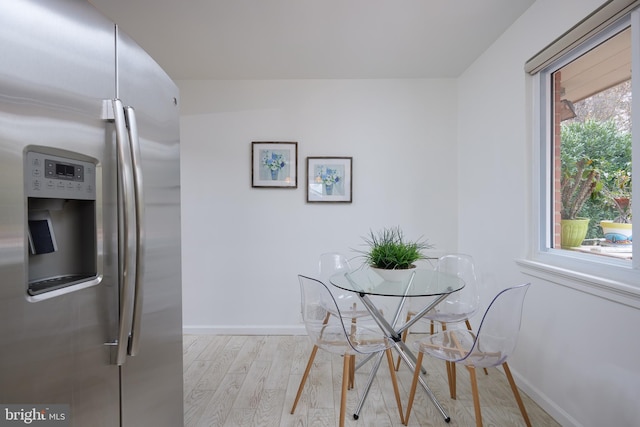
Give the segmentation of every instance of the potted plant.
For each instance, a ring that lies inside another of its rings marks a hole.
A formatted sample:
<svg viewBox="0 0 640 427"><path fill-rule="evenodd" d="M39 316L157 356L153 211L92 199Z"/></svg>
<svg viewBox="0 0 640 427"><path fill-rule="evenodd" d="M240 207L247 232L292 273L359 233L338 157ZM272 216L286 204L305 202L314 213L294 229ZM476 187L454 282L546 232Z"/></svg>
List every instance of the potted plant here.
<svg viewBox="0 0 640 427"><path fill-rule="evenodd" d="M603 220L600 224L603 230L604 236L607 244L624 245L632 245L632 226L631 222L632 218L631 187L631 172L624 170L619 170L614 173L613 189L610 189L605 186L603 190L607 203L617 211L617 217L612 221Z"/></svg>
<svg viewBox="0 0 640 427"><path fill-rule="evenodd" d="M589 222L589 218L582 218L578 216L583 207L585 202L591 197L599 192L602 187L600 180L600 172L595 166L593 160L586 158L582 158L570 166L563 163L562 167L561 188L561 200L562 204L561 213L561 247L566 248L580 246L587 233Z"/></svg>
<svg viewBox="0 0 640 427"><path fill-rule="evenodd" d="M406 240L403 232L399 226L398 227L384 228L377 232L370 231L369 236L363 238L368 248L366 251L357 251L362 253L366 263L383 277L387 280L396 280L398 279L389 277L394 274L384 274L388 271L403 272L416 267L415 262L426 257L422 250L434 247L425 240L421 238L414 241Z"/></svg>

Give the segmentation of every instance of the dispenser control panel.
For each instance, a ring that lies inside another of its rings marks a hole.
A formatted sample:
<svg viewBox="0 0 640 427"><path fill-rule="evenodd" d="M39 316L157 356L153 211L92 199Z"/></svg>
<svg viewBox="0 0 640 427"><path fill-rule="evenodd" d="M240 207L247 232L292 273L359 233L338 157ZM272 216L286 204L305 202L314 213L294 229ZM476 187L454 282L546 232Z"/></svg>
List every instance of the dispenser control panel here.
<svg viewBox="0 0 640 427"><path fill-rule="evenodd" d="M88 200L96 200L96 171L95 164L90 162L31 151L27 153L25 169L25 180L27 197L52 198Z"/></svg>

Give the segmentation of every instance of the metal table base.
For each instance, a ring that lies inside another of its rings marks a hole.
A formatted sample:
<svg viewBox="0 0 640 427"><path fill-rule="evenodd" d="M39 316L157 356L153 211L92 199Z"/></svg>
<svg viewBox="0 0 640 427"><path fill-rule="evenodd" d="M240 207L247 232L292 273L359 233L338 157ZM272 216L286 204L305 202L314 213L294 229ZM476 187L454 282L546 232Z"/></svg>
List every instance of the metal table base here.
<svg viewBox="0 0 640 427"><path fill-rule="evenodd" d="M398 329L394 329L407 297L402 297L395 314L392 325L387 321L365 293L357 293L360 299L372 316L376 322L385 333L389 339L393 341L393 346L405 363L414 371L416 367L416 357L406 344L401 339L402 332L414 324L425 314L437 305L442 301L447 298L448 294L440 295L430 304L422 310L408 322ZM380 352L377 357L370 373L366 386L356 410L352 417L357 420L378 370L384 354L384 352ZM446 422L450 423L450 417L435 396L429 387L421 376L419 376L419 381L421 385L434 405L441 414ZM369 358L357 366L367 362Z"/></svg>

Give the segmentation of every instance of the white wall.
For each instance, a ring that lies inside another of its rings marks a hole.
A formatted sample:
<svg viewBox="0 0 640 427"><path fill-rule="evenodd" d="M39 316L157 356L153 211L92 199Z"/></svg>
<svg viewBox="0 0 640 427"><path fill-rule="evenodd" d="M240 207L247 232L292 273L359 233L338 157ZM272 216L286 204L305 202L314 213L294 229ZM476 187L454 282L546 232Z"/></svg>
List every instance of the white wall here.
<svg viewBox="0 0 640 427"><path fill-rule="evenodd" d="M529 280L533 283L526 300L519 345L510 363L519 384L562 424L579 426L640 425L640 370L638 366L640 313L637 309L522 274L514 260L527 257L531 234L532 106L531 80L522 69L525 61L597 7L603 0L539 0L457 80L181 81L182 117L183 277L185 330L221 333L299 333L297 273L314 274L318 253L339 249L351 255L369 229L401 224L410 236L426 235L441 251L458 250L473 254L481 267L486 286L485 301L502 287ZM343 205L305 204L304 178L306 156L354 156L354 202ZM250 181L250 142L257 141L298 141L300 186L297 190L252 189Z"/></svg>
<svg viewBox="0 0 640 427"><path fill-rule="evenodd" d="M537 0L531 8L459 78L459 222L460 250L474 254L482 267L491 294L502 287L524 281L534 282L527 296L518 349L510 364L515 371L520 385L564 425L591 426L619 425L632 426L640 425L640 369L638 363L640 351L637 328L640 323L640 312L633 308L553 283L523 275L514 261L518 258L525 258L529 251L533 216L531 211L532 151L532 100L531 79L523 70L524 62L600 5L601 0ZM494 228L499 222L501 232Z"/></svg>
<svg viewBox="0 0 640 427"><path fill-rule="evenodd" d="M338 250L354 257L370 228L400 225L409 238L427 237L441 251L455 250L458 223L456 142L457 104L456 82L452 80L281 80L275 81L179 81L182 101L181 122L184 327L187 332L202 331L220 333L301 333L297 273L316 274L319 253ZM304 183L307 156L353 156L353 204L307 204ZM251 187L251 141L298 141L298 189L255 189Z"/></svg>

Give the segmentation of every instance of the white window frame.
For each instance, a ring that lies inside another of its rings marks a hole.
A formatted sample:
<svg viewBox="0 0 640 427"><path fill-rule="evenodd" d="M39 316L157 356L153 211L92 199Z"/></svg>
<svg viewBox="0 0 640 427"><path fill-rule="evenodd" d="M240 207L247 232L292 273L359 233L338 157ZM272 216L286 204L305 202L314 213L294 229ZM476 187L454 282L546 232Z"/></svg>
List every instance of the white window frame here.
<svg viewBox="0 0 640 427"><path fill-rule="evenodd" d="M632 100L632 123L640 123L640 11L636 9L587 39L547 64L533 75L533 155L532 222L533 226L531 250L527 259L517 261L525 273L558 284L581 290L620 303L640 308L640 242L634 243L632 260L621 260L609 257L553 248L551 228L553 224L552 187L551 183L553 166L552 151L551 80L553 72L574 59L582 55L598 44L631 24L632 38L632 85L634 93ZM635 175L640 177L640 131L632 132L632 162L635 167ZM640 180L633 188L633 200L640 201ZM636 213L634 220L636 224L636 234L640 227L640 213ZM640 210L640 203L636 203L636 210Z"/></svg>

